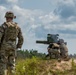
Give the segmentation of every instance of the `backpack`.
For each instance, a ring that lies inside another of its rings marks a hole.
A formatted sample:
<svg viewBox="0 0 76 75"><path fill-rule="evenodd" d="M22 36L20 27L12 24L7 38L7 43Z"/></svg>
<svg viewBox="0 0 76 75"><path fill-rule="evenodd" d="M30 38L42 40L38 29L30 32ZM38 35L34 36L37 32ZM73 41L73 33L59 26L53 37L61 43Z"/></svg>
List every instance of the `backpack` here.
<svg viewBox="0 0 76 75"><path fill-rule="evenodd" d="M9 41L9 40L13 41L17 41L16 40L18 33L18 27L16 23L7 22L3 25L6 25L5 30L4 37L5 41Z"/></svg>

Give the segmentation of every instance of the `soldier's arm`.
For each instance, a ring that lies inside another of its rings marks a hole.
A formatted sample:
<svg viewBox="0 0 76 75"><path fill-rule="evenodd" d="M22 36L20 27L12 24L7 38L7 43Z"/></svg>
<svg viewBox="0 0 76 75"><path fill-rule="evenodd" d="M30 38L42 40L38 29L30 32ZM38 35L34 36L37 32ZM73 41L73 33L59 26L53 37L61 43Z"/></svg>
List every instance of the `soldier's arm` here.
<svg viewBox="0 0 76 75"><path fill-rule="evenodd" d="M3 37L4 33L4 29L1 25L0 28L0 42L1 44Z"/></svg>
<svg viewBox="0 0 76 75"><path fill-rule="evenodd" d="M19 27L18 39L18 41L17 48L21 48L23 43L23 36L20 28Z"/></svg>

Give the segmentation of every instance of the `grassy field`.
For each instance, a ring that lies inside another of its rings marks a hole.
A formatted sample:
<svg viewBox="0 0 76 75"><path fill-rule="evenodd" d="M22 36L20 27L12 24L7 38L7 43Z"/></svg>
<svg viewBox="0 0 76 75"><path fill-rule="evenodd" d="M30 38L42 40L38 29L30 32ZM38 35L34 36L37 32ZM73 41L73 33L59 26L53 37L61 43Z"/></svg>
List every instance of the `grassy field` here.
<svg viewBox="0 0 76 75"><path fill-rule="evenodd" d="M58 61L54 59L50 60L47 60L35 57L31 57L33 58L22 59L18 59L17 61L16 70L16 75L76 75L76 62L75 64L74 59L69 60L71 61L66 61L58 62Z"/></svg>

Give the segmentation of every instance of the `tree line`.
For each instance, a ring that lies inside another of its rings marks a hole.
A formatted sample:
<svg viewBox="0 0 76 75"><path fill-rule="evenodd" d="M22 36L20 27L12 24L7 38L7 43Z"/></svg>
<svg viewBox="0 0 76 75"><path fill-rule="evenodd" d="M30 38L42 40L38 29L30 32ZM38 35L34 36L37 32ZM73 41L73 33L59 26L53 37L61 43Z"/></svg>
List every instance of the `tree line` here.
<svg viewBox="0 0 76 75"><path fill-rule="evenodd" d="M36 50L31 49L33 50L29 50L25 49L27 50L18 50L17 53L17 58L21 58L25 59L28 58L32 58L34 56L42 58L43 58L47 55L44 53L40 53Z"/></svg>
<svg viewBox="0 0 76 75"><path fill-rule="evenodd" d="M21 59L32 58L34 56L42 58L45 58L46 54L47 53L39 53L38 50L35 50L31 49L33 50L29 50L25 49L27 50L18 50L17 53L17 58L23 58ZM69 54L70 58L76 58L76 54Z"/></svg>

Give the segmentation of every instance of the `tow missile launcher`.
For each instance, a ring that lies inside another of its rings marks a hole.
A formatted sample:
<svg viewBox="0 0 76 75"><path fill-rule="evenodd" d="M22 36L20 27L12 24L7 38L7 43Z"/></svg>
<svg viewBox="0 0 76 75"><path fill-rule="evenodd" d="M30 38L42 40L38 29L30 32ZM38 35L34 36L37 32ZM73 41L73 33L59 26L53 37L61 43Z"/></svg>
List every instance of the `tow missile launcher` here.
<svg viewBox="0 0 76 75"><path fill-rule="evenodd" d="M36 43L45 44L49 44L48 48L47 47L48 51L48 55L47 53L46 57L49 56L51 57L49 58L57 58L57 59L61 57L60 50L59 44L60 45L62 43L64 43L66 45L68 44L65 42L64 41L63 39L59 39L59 34L47 34L47 40L40 40L42 41L38 40L37 39ZM49 47L51 49L48 49Z"/></svg>
<svg viewBox="0 0 76 75"><path fill-rule="evenodd" d="M46 41L44 40L40 40L42 41L38 40L37 39L36 43L47 44L54 43L58 43L58 41L64 42L65 44L68 44L65 42L64 41L63 39L59 39L59 34L47 34L47 40Z"/></svg>

